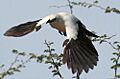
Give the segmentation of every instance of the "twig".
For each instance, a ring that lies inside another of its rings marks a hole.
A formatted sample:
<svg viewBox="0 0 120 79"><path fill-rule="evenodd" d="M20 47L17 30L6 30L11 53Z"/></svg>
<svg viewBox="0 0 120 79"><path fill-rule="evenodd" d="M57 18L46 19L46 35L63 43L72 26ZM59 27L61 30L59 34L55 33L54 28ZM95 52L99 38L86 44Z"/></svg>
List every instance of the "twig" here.
<svg viewBox="0 0 120 79"><path fill-rule="evenodd" d="M110 42L105 40L104 42L108 43L113 49L117 50L117 48Z"/></svg>
<svg viewBox="0 0 120 79"><path fill-rule="evenodd" d="M7 71L11 69L13 66L18 60L19 55L18 53L14 60L11 64Z"/></svg>
<svg viewBox="0 0 120 79"><path fill-rule="evenodd" d="M118 65L119 64L120 54L120 50L115 47L111 42L106 41L110 46L118 52L117 59L116 57L115 65ZM115 79L119 78L117 77L118 67L115 67L114 70L114 79Z"/></svg>
<svg viewBox="0 0 120 79"><path fill-rule="evenodd" d="M53 56L51 59L54 66L58 72L58 74L61 79L63 79L63 77L59 70L59 68L57 64L55 62L53 58ZM50 56L52 56L52 53L51 48L49 43L47 43L46 39L45 41L46 46L47 45Z"/></svg>
<svg viewBox="0 0 120 79"><path fill-rule="evenodd" d="M73 13L73 9L72 11L73 7L71 4L70 0L67 0L69 5L68 5L70 9L71 14Z"/></svg>
<svg viewBox="0 0 120 79"><path fill-rule="evenodd" d="M117 67L115 67L115 73L114 78L118 77L117 76ZM115 63L117 66L120 56L120 55L118 55L117 60ZM119 53L120 53L120 52L119 51Z"/></svg>
<svg viewBox="0 0 120 79"><path fill-rule="evenodd" d="M115 63L115 66L119 64L120 54L120 49L116 48L112 43L106 40L103 41L107 43L111 46L111 47L117 51L118 53ZM114 79L118 79L117 78L118 67L115 67L114 70Z"/></svg>
<svg viewBox="0 0 120 79"><path fill-rule="evenodd" d="M20 53L16 53L16 57L15 58L8 68L3 71L5 72L0 73L0 79L4 79L4 77L8 75L12 75L16 72L20 72L20 70L19 69L26 66L24 65L30 61L30 58L26 59L28 60L23 61L22 60L20 64L18 64L16 63L20 61L18 59L20 55L23 55Z"/></svg>
<svg viewBox="0 0 120 79"><path fill-rule="evenodd" d="M70 5L52 5L48 7L54 7L59 8L64 7L68 7Z"/></svg>
<svg viewBox="0 0 120 79"><path fill-rule="evenodd" d="M105 10L107 9L99 5L97 5L94 3L90 4L92 3L82 2L88 5L90 5L94 6L103 10Z"/></svg>

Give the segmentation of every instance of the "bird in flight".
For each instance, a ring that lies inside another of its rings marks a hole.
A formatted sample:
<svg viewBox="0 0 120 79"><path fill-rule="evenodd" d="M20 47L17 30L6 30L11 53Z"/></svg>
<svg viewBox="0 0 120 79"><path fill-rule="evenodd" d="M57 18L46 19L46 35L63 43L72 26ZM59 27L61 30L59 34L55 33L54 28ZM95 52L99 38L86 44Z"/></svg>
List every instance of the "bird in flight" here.
<svg viewBox="0 0 120 79"><path fill-rule="evenodd" d="M97 51L89 38L90 37L100 37L87 30L84 24L82 24L80 20L72 14L71 14L64 12L60 12L58 13L52 14L47 16L42 19L36 20L37 21L32 21L21 24L17 26L15 26L7 30L4 34L5 36L20 37L25 35L35 30L38 31L41 29L42 25L42 24L47 23L45 24L49 23L51 27L57 29L60 34L65 36L66 38L64 42L63 43L64 50L63 58L63 62L65 65L66 63L69 70L70 68L73 74L76 73L80 75L83 72L81 71L86 71L84 72L88 73L89 69L92 69L97 65L98 57L99 56Z"/></svg>

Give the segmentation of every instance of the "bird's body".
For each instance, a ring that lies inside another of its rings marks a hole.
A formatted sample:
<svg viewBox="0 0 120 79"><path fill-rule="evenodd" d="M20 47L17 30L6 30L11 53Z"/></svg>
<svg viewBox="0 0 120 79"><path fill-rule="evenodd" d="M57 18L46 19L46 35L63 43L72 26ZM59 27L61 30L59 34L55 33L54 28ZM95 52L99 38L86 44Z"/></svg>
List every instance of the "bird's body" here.
<svg viewBox="0 0 120 79"><path fill-rule="evenodd" d="M31 32L32 32L35 28L37 32L42 26L42 24L47 23L49 23L51 26L52 27L58 30L60 34L64 34L62 35L66 36L66 40L63 43L64 50L63 63L67 63L68 69L69 67L72 71L72 73L76 73L76 71L80 75L83 70L87 73L91 67L92 70L97 64L98 58L98 54L90 39L87 37L91 36L94 37L98 37L98 36L87 30L85 26L82 24L80 20L73 15L65 12L60 12L58 13L52 14L47 16L42 19L36 21L28 22L24 24L21 24L17 26L13 27L7 31L4 35L6 36L10 36L19 37L23 35L27 34ZM22 29L22 31L17 31L20 30ZM24 29L23 28L27 27ZM31 28L33 29L28 29ZM17 33L18 32L20 33Z"/></svg>
<svg viewBox="0 0 120 79"><path fill-rule="evenodd" d="M42 25L44 23L48 23L49 22L51 26L52 27L62 32L66 32L68 40L69 39L74 38L72 39L77 39L78 30L79 28L78 29L78 24L75 22L79 21L74 15L63 12L59 12L61 13L52 14L47 16L40 21L38 23L36 26L36 27Z"/></svg>

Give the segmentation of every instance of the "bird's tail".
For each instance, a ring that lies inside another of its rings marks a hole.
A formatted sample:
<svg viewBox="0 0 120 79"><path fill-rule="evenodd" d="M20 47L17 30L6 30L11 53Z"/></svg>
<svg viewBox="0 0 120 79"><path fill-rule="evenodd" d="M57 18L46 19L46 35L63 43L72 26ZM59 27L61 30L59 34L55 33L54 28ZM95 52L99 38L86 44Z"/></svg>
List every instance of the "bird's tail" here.
<svg viewBox="0 0 120 79"><path fill-rule="evenodd" d="M36 25L39 20L35 20L37 21L33 21L21 24L17 26L15 26L7 30L4 34L5 36L9 36L18 37L23 36L33 31L34 30Z"/></svg>
<svg viewBox="0 0 120 79"><path fill-rule="evenodd" d="M63 62L64 64L67 63L68 68L71 69L73 74L77 72L79 75L80 75L83 70L87 73L91 67L91 69L93 69L95 65L96 67L98 59L98 54L96 50L91 41L92 40L89 40L86 36L82 36L76 40L72 39L70 40L66 39L63 44L64 48L65 46L64 51Z"/></svg>

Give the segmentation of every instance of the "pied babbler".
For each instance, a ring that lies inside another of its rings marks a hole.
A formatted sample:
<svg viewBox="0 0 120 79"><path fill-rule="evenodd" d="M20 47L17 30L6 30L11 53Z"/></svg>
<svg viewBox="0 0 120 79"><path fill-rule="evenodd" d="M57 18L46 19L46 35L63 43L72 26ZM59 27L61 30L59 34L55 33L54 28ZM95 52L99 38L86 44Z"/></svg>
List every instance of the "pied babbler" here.
<svg viewBox="0 0 120 79"><path fill-rule="evenodd" d="M88 73L89 69L93 69L97 64L98 58L98 54L94 46L89 38L90 37L99 37L86 29L85 25L83 25L79 19L72 14L71 14L64 12L60 12L58 13L52 14L47 16L42 19L21 24L17 26L15 26L7 30L4 34L6 36L20 37L25 35L33 31L34 30L39 31L42 26L42 24L47 23L49 23L51 27L56 29L58 30L60 34L64 35L66 38L64 42L63 43L64 51L63 58L63 62L64 64L67 63L67 67L72 70L73 75L75 73L76 73L80 75L83 70L87 73Z"/></svg>

